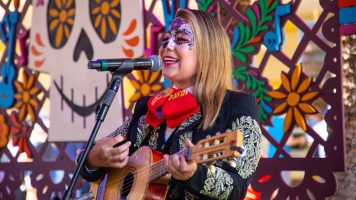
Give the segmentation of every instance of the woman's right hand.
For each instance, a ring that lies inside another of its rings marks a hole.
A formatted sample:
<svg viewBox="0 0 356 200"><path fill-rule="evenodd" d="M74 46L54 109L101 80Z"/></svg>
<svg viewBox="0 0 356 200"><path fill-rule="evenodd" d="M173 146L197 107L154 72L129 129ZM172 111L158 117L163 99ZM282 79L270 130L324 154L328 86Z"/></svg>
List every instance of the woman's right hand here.
<svg viewBox="0 0 356 200"><path fill-rule="evenodd" d="M94 169L98 168L103 167L122 168L125 167L128 161L129 155L129 148L131 144L130 140L121 145L117 147L113 147L118 143L124 141L124 137L120 135L116 136L112 138L110 137L106 137L99 140L90 151L87 158L87 164L89 168Z"/></svg>

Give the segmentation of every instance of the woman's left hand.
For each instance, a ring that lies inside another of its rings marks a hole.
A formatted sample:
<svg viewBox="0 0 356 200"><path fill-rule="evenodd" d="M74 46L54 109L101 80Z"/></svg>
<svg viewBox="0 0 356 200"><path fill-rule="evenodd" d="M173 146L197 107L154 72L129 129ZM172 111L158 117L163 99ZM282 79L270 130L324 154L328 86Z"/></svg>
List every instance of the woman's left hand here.
<svg viewBox="0 0 356 200"><path fill-rule="evenodd" d="M192 161L186 161L184 156L173 155L169 157L170 156L166 155L164 157L166 165L168 165L168 170L171 175L176 179L182 181L187 180L192 177L197 169L197 163L191 160ZM186 149L188 147L194 147L194 146L188 138L185 142Z"/></svg>

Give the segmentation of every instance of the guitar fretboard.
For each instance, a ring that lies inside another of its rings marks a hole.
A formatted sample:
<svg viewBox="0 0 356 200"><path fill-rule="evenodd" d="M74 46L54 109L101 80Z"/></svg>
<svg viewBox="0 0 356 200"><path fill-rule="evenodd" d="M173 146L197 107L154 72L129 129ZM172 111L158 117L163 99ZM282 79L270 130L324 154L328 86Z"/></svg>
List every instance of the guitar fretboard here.
<svg viewBox="0 0 356 200"><path fill-rule="evenodd" d="M151 165L150 170L152 173L149 180L152 181L157 179L167 174L168 173L168 169L165 164L164 159L161 160ZM181 151L173 155L183 156L182 155L186 158L189 157L190 152L189 149L185 149ZM170 158L172 156L171 154ZM188 153L189 151L189 155Z"/></svg>

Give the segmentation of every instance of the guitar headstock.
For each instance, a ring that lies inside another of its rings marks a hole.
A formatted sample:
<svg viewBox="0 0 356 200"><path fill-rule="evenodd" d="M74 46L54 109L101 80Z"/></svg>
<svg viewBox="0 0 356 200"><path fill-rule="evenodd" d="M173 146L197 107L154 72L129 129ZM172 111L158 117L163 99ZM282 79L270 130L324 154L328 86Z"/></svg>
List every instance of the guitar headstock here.
<svg viewBox="0 0 356 200"><path fill-rule="evenodd" d="M243 134L239 131L234 131L221 134L217 135L199 141L190 151L190 160L194 160L195 162L200 163L210 162L221 159L231 157L239 157L243 151L242 147L243 143Z"/></svg>

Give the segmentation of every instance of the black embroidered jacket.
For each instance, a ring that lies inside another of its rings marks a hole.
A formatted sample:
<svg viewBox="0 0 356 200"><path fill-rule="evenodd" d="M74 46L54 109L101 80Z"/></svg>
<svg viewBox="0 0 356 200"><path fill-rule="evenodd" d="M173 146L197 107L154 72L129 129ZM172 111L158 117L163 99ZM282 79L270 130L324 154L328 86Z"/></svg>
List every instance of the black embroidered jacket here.
<svg viewBox="0 0 356 200"><path fill-rule="evenodd" d="M201 121L201 112L196 113L181 124L166 142L164 138L166 125L164 123L159 127L153 128L146 123L147 104L149 97L145 97L138 101L135 108L134 113L130 121L126 122L111 134L112 137L121 134L126 136L131 142L130 155L142 146L147 146L167 154L172 154L184 149L184 142L188 137L195 144L200 140L208 136L212 136L219 132L223 134L227 130L241 130L243 134L243 144L244 152L240 158L226 159L209 164L199 164L196 173L188 181L179 181L171 178L167 199L243 199L257 166L260 154L261 132L259 125L259 109L255 97L251 95L232 91L228 91L225 96L219 115L214 125L207 130L201 131L198 127ZM92 181L97 179L104 174L105 168L92 172L87 171L87 168L83 168L81 175L85 180Z"/></svg>

